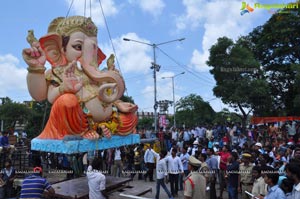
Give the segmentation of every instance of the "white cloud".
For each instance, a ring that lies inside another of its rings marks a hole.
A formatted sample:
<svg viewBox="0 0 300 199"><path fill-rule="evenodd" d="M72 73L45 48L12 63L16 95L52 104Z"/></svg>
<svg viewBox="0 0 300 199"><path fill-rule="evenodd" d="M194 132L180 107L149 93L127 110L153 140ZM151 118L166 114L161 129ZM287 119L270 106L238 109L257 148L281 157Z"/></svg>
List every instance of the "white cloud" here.
<svg viewBox="0 0 300 199"><path fill-rule="evenodd" d="M30 100L27 88L26 77L27 71L25 68L21 68L17 66L19 63L19 59L10 54L5 54L7 55L0 55L0 80L1 78L0 85L1 89L0 90L0 96L2 97L6 97L6 96L10 97L13 101L23 101L24 97L25 97Z"/></svg>
<svg viewBox="0 0 300 199"><path fill-rule="evenodd" d="M147 45L131 41L124 41L123 38L128 38L134 40L143 42L147 43L151 43L148 40L141 38L135 33L128 33L126 34L121 36L117 38L112 39L117 55L118 60L121 68L121 72L124 73L141 72L145 73L150 70L151 63L153 59L149 54L152 52L152 47ZM105 44L101 46L100 44L102 50L107 56L108 57L113 52L110 42Z"/></svg>
<svg viewBox="0 0 300 199"><path fill-rule="evenodd" d="M190 61L191 66L193 66L197 67L197 70L201 72L209 71L210 67L205 64L207 63L205 63L208 58L209 54L209 52L208 51L204 51L204 53L200 53L198 50L194 49L191 60Z"/></svg>
<svg viewBox="0 0 300 199"><path fill-rule="evenodd" d="M100 5L99 0L83 1L73 1L73 4L71 10L75 12L78 15L92 17L93 22L98 26L104 27L105 24ZM105 17L115 16L118 12L118 8L115 4L114 0L101 0L101 3ZM72 1L72 0L65 0L70 8ZM91 6L90 4L91 1Z"/></svg>
<svg viewBox="0 0 300 199"><path fill-rule="evenodd" d="M183 4L185 7L185 13L181 15L176 18L176 25L177 31L182 31L188 29L194 30L199 27L204 29L203 37L201 41L201 48L194 50L190 63L196 70L201 71L207 71L210 69L206 64L207 59L208 61L209 52L208 52L211 46L216 43L217 39L220 37L226 36L233 39L237 39L238 37L247 33L252 30L255 22L260 21L260 19L262 12L261 10L257 9L252 13L241 16L240 13L241 1L235 0L226 1L222 0L214 0L210 1L202 0L183 0ZM249 1L250 5L254 3Z"/></svg>
<svg viewBox="0 0 300 199"><path fill-rule="evenodd" d="M129 3L138 4L138 5L143 11L148 13L154 16L155 17L156 17L163 13L162 12L165 6L165 3L161 0L130 0Z"/></svg>

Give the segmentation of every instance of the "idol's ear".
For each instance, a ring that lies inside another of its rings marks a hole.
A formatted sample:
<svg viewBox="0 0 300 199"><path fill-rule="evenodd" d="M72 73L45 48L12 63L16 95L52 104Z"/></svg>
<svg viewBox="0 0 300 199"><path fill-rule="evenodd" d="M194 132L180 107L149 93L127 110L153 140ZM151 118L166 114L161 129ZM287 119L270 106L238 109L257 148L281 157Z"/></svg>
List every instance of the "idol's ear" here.
<svg viewBox="0 0 300 199"><path fill-rule="evenodd" d="M106 56L101 50L99 47L97 51L97 56L98 66L103 62L101 61L105 60Z"/></svg>
<svg viewBox="0 0 300 199"><path fill-rule="evenodd" d="M60 35L53 33L52 34L48 34L41 38L40 38L39 42L42 49L45 53L47 61L53 66L51 67L62 66L63 66L67 64L67 60L61 50L62 48L62 38Z"/></svg>

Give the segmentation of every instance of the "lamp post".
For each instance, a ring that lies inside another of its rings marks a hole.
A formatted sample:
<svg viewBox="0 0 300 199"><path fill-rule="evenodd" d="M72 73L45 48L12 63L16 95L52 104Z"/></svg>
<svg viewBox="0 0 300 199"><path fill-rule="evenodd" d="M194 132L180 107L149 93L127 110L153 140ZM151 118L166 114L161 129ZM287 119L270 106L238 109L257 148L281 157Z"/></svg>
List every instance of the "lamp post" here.
<svg viewBox="0 0 300 199"><path fill-rule="evenodd" d="M155 133L157 133L157 110L158 106L157 99L156 76L156 72L159 72L160 68L160 66L156 64L156 50L157 46L163 45L169 43L177 41L182 41L186 39L184 38L182 38L168 41L156 44L154 43L148 43L132 39L127 38L123 38L124 41L130 41L138 43L147 45L152 47L153 49L153 62L150 64L152 64L151 69L153 69L154 87L154 123Z"/></svg>
<svg viewBox="0 0 300 199"><path fill-rule="evenodd" d="M173 98L173 106L174 116L174 120L173 125L175 129L176 127L176 119L175 114L176 116L175 111L175 105L176 107L175 100L175 95L174 82L174 78L185 73L186 72L181 72L181 73L168 77L162 77L162 79L171 78L172 80L172 84Z"/></svg>

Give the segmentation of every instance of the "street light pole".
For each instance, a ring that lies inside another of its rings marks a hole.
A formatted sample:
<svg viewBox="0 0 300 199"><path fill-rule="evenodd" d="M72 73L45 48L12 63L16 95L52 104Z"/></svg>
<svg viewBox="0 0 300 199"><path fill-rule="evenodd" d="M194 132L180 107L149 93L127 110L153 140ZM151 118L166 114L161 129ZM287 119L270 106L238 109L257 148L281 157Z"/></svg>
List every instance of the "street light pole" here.
<svg viewBox="0 0 300 199"><path fill-rule="evenodd" d="M184 38L182 38L168 41L156 44L152 43L153 44L140 41L127 38L123 38L124 41L130 41L139 43L147 45L152 47L153 49L153 62L151 68L152 69L153 69L154 87L154 123L155 133L157 133L157 111L158 107L157 96L156 76L156 72L159 72L160 68L160 66L156 64L156 51L157 46L162 45L173 42L178 41L182 41L186 39Z"/></svg>
<svg viewBox="0 0 300 199"><path fill-rule="evenodd" d="M182 72L173 76L167 77L162 77L162 79L171 78L172 80L172 84L173 100L173 106L174 118L173 125L175 129L176 127L176 116L175 112L176 114L176 110L175 95L175 91L174 78L185 73L186 72Z"/></svg>
<svg viewBox="0 0 300 199"><path fill-rule="evenodd" d="M174 122L173 120L174 131L176 127L176 115L175 117L176 113L175 115L176 110L175 112L176 107L174 106L176 106L175 103L175 93L174 89L175 91L174 86L174 77L176 76L174 76L170 79L172 79L172 83L173 97L173 110L174 118L173 116Z"/></svg>
<svg viewBox="0 0 300 199"><path fill-rule="evenodd" d="M154 130L156 134L157 132L157 111L158 107L157 98L157 91L156 76L156 72L159 72L160 68L160 66L156 64L156 51L155 53L156 45L154 44L152 45L153 49L153 63L150 64L152 64L151 69L153 69L154 88Z"/></svg>

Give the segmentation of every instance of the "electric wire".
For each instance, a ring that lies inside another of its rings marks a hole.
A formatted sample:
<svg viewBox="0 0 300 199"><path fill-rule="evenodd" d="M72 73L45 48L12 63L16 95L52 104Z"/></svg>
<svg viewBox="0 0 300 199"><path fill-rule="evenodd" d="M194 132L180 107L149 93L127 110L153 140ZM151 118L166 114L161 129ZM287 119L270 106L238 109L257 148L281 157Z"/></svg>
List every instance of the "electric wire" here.
<svg viewBox="0 0 300 199"><path fill-rule="evenodd" d="M174 62L179 66L194 76L201 80L205 81L206 84L209 83L213 85L215 83L211 82L211 79L208 79L206 76L206 79L204 79L196 74L195 73L195 72L189 70L187 66L181 64L169 55L164 51L161 48L157 47L162 53Z"/></svg>
<svg viewBox="0 0 300 199"><path fill-rule="evenodd" d="M161 52L175 63L179 66L185 70L189 73L201 80L205 82L206 85L211 87L215 85L213 84L215 83L211 82L211 80L207 79L205 79L201 77L193 72L189 70L187 66L183 67L183 65L181 64L169 55L164 51L161 48L157 47Z"/></svg>

